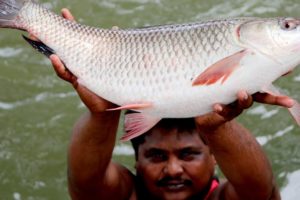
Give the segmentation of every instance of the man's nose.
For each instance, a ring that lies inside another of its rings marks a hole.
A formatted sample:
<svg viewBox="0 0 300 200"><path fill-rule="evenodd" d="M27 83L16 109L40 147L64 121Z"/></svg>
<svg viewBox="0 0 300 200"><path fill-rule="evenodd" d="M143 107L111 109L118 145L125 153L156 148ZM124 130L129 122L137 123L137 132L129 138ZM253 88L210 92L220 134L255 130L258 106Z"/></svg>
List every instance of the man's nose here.
<svg viewBox="0 0 300 200"><path fill-rule="evenodd" d="M164 169L164 173L170 175L168 176L174 177L178 176L182 174L184 170L183 169L182 164L179 159L174 158L170 158L166 164L165 168Z"/></svg>

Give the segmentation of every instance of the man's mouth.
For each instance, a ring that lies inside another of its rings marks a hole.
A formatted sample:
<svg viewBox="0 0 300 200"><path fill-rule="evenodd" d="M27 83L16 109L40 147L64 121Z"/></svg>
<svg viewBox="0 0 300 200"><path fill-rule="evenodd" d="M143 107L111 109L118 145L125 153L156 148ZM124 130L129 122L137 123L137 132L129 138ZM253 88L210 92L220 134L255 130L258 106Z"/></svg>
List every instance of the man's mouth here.
<svg viewBox="0 0 300 200"><path fill-rule="evenodd" d="M175 191L179 190L184 189L186 185L183 183L168 183L163 186L163 187L167 188L169 190L177 190Z"/></svg>
<svg viewBox="0 0 300 200"><path fill-rule="evenodd" d="M172 191L176 191L185 189L187 186L191 185L191 181L185 180L161 180L163 181L159 181L157 185L160 187L162 187L168 190Z"/></svg>

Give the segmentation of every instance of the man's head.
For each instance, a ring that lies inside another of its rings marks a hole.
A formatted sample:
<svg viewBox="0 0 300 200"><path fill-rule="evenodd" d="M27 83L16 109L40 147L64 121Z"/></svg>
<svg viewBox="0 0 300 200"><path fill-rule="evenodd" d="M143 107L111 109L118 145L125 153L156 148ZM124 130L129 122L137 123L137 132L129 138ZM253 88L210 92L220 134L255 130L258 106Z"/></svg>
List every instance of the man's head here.
<svg viewBox="0 0 300 200"><path fill-rule="evenodd" d="M146 133L132 140L132 143L135 150L136 160L136 168L138 177L141 178L146 188L155 199L186 199L198 195L201 197L202 193L206 193L210 182L214 173L214 169L215 161L213 156L210 152L208 147L204 142L197 131L195 124L194 119L163 119L154 127Z"/></svg>

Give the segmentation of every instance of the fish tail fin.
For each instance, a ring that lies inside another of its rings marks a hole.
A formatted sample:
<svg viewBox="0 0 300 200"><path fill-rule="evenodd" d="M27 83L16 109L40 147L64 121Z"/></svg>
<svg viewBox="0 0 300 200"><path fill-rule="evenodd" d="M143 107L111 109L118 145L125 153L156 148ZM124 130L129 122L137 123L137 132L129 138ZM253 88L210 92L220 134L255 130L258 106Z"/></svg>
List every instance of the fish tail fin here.
<svg viewBox="0 0 300 200"><path fill-rule="evenodd" d="M29 38L23 35L22 35L25 40L35 49L46 56L47 57L51 57L49 56L55 53L55 51L43 43L39 41L32 40Z"/></svg>
<svg viewBox="0 0 300 200"><path fill-rule="evenodd" d="M0 0L0 27L11 28L17 28L18 26L18 24L16 22L16 18L25 3L30 1L32 0Z"/></svg>

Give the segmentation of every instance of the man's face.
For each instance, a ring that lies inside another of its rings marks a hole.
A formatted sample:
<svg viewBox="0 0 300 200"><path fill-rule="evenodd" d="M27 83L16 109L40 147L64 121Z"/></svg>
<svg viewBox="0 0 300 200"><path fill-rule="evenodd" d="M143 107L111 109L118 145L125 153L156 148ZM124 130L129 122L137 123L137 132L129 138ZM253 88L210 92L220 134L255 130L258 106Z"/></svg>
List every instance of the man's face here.
<svg viewBox="0 0 300 200"><path fill-rule="evenodd" d="M138 157L136 165L137 174L142 178L146 188L155 199L178 200L184 200L201 193L206 188L214 173L214 169L215 161L207 146L203 142L197 133L178 133L176 129L169 131L159 128L154 128L145 138L145 142L139 146L138 153Z"/></svg>

